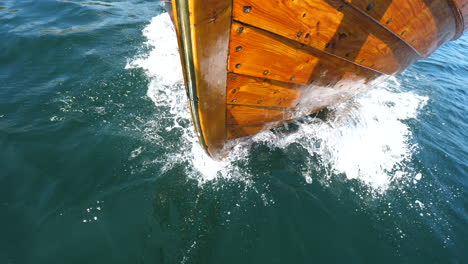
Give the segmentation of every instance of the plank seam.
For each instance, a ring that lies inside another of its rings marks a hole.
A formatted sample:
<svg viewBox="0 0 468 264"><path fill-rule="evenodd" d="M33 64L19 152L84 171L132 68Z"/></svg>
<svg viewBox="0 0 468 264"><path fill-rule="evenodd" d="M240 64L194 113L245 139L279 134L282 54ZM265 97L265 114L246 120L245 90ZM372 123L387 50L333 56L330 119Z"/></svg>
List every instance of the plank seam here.
<svg viewBox="0 0 468 264"><path fill-rule="evenodd" d="M239 24L248 26L256 29L276 36L282 39L283 40L291 41L297 43L297 44L302 46L304 50L311 49L317 52L326 54L355 65L372 71L382 75L389 75L389 74L381 72L381 71L365 66L355 62L336 55L326 51L318 49L314 47L301 43L297 41L277 34L267 30L265 30L256 26L242 22L237 20L232 20L235 22L239 23Z"/></svg>
<svg viewBox="0 0 468 264"><path fill-rule="evenodd" d="M430 55L427 55L429 54L423 55L416 49L405 40L402 38L396 33L389 29L381 23L368 14L362 10L358 8L350 2L345 1L347 0L342 0L343 3L349 6L357 11L363 15L367 18L386 30L396 37L407 46L413 50L418 56L420 58L426 58Z"/></svg>

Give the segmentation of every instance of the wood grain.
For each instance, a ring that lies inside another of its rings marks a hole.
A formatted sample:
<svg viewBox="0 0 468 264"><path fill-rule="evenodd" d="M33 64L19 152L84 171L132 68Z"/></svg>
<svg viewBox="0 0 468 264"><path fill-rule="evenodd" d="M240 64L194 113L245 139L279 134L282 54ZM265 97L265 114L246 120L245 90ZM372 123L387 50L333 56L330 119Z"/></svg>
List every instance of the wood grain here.
<svg viewBox="0 0 468 264"><path fill-rule="evenodd" d="M418 59L418 54L409 46L396 36L380 25L354 8L340 0L316 0L300 1L280 0L274 1L242 0L233 0L233 15L235 20L257 27L335 55L342 58L387 74L395 74L402 71ZM250 7L250 12L244 12L244 7Z"/></svg>
<svg viewBox="0 0 468 264"><path fill-rule="evenodd" d="M249 26L234 22L232 26L230 44L230 51L228 67L229 71L241 74L259 77L263 77L284 82L290 82L306 84L310 82L310 78L318 62L318 58L304 50L300 44L296 42L281 39L281 37L275 35Z"/></svg>
<svg viewBox="0 0 468 264"><path fill-rule="evenodd" d="M187 3L189 19L189 44L192 56L181 56L182 65L193 65L193 70L189 73L184 67L184 79L188 87L195 88L195 94L189 94L191 111L196 128L208 153L214 158L221 159L226 153L226 147L231 139L253 135L263 130L272 128L348 99L376 85L392 74L399 73L422 56L427 56L442 44L466 30L468 7L466 0L344 0L172 0L174 19L182 54L187 45L181 39L180 19L177 15L178 3Z"/></svg>
<svg viewBox="0 0 468 264"><path fill-rule="evenodd" d="M342 79L344 73L351 73L362 79L370 79L381 74L380 73L366 68L337 57L263 30L234 22L232 26L229 59L228 65L229 71L240 74L292 83L307 84L314 82L317 84L332 85ZM242 33L238 33L239 28L242 28ZM268 71L267 75L264 71Z"/></svg>
<svg viewBox="0 0 468 264"><path fill-rule="evenodd" d="M455 33L455 20L453 16L451 8L447 4L447 0L372 0L345 0L349 3L377 21L383 26L387 28L400 38L413 47L421 54L426 57L433 52L444 43L454 37Z"/></svg>
<svg viewBox="0 0 468 264"><path fill-rule="evenodd" d="M247 105L271 107L284 108L288 108L295 107L301 98L303 90L306 86L289 83L285 83L262 78L255 78L232 73L230 73L228 78L227 97L226 103L231 104Z"/></svg>
<svg viewBox="0 0 468 264"><path fill-rule="evenodd" d="M288 94L294 96L289 102L288 107L277 107L275 106L281 96L277 100L272 99L271 103L266 103L255 101L259 98L266 97L268 94L276 89L291 89L286 83L281 84L275 81L267 81L252 77L235 75L239 81L240 85L233 85L230 89L233 87L240 87L244 84L247 86L244 94L235 96L237 92L229 98L239 98L235 102L227 101L227 117L226 124L229 126L235 125L236 126L260 126L261 124L294 119L317 111L331 105L336 104L348 99L365 90L372 88L375 84L383 81L384 79L375 79L366 83L357 81L344 80L331 87L312 85L297 85L291 90L298 92L292 93L288 90ZM264 81L268 85L264 88L260 88ZM251 83L255 83L252 87L248 87ZM380 77L385 78L385 76Z"/></svg>
<svg viewBox="0 0 468 264"><path fill-rule="evenodd" d="M295 109L273 108L259 107L255 106L235 105L227 104L227 116L226 123L228 127L233 126L261 126L273 122L289 120L300 117L299 113Z"/></svg>
<svg viewBox="0 0 468 264"><path fill-rule="evenodd" d="M230 29L231 25L231 12L232 5L231 1L206 0L200 1L192 0L190 7L191 20L193 24L192 29L192 44L194 47L194 59L196 63L197 83L201 129L209 152L211 156L216 157L220 156L226 140L226 131L225 120L226 116L225 99L227 71L226 64L228 53Z"/></svg>
<svg viewBox="0 0 468 264"><path fill-rule="evenodd" d="M179 46L182 52L181 57L184 70L184 79L187 87L192 87L188 91L193 120L198 134L201 138L201 143L210 156L220 159L223 155L223 148L226 142L226 109L225 105L226 95L227 61L231 23L232 2L228 0L223 1L211 0L200 1L196 0L173 0L172 3L175 10L174 14L179 41ZM188 36L189 48L192 53L187 55L187 47L183 47L181 31L180 17L182 2L188 5L189 23L190 36ZM193 64L193 72L187 70L185 66ZM195 89L195 94L191 95L191 89Z"/></svg>

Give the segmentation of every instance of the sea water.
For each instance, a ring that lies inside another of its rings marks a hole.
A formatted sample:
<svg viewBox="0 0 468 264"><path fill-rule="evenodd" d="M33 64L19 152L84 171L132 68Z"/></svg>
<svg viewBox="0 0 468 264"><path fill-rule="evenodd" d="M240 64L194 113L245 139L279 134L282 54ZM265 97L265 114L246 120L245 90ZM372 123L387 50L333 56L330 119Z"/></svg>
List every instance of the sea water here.
<svg viewBox="0 0 468 264"><path fill-rule="evenodd" d="M331 263L462 263L468 260L468 179L468 35L445 45L428 59L420 62L375 88L348 101L283 127L261 133L242 143L223 161L214 161L207 156L197 142L188 111L175 34L169 17L158 2L150 1L0 1L0 8L0 176L0 263Z"/></svg>

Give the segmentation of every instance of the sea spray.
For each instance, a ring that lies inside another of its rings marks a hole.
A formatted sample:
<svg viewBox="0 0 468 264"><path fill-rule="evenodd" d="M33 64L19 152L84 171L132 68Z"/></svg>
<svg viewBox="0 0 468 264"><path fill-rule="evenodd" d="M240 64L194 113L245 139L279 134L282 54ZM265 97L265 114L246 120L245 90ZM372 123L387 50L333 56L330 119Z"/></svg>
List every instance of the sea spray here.
<svg viewBox="0 0 468 264"><path fill-rule="evenodd" d="M251 157L250 149L255 145L262 144L272 149L285 149L292 144L299 144L311 156L318 156L319 160L308 157L303 174L306 182L312 182L314 175L310 173L317 165L326 169L328 181L333 181L335 175L344 174L348 180L356 180L379 192L383 192L389 188L393 182L404 177L411 171L407 163L416 147L411 140L411 131L405 121L416 118L420 110L426 103L428 99L411 92L401 92L401 85L396 78L391 78L374 89L345 102L331 107L324 117L306 117L295 123L297 129L289 133L282 133L278 129L263 132L239 143L224 161L215 161L208 157L199 145L190 120L190 114L187 106L182 74L177 45L176 35L168 14L164 13L153 18L151 22L142 32L147 39L145 45L148 51L136 57L127 64L127 68L140 68L144 69L150 81L147 94L158 108L165 108L167 113L164 118L172 120L169 126L163 128L167 131L177 130L182 133L176 148L160 158L166 169L176 164L188 163L186 170L188 177L195 179L201 184L221 178L249 180L251 176L247 167L238 165L245 164Z"/></svg>

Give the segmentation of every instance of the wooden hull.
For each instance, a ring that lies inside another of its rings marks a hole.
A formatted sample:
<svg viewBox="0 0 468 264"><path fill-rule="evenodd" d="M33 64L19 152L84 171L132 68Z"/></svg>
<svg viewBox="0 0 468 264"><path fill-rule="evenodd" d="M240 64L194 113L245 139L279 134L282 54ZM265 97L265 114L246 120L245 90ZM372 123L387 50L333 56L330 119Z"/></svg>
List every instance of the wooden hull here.
<svg viewBox="0 0 468 264"><path fill-rule="evenodd" d="M188 98L194 124L202 146L212 158L220 159L228 153L230 140L253 135L340 102L374 86L388 76L398 74L419 59L427 57L444 43L462 35L467 26L468 4L465 0L252 0L172 0L172 16L177 33Z"/></svg>

